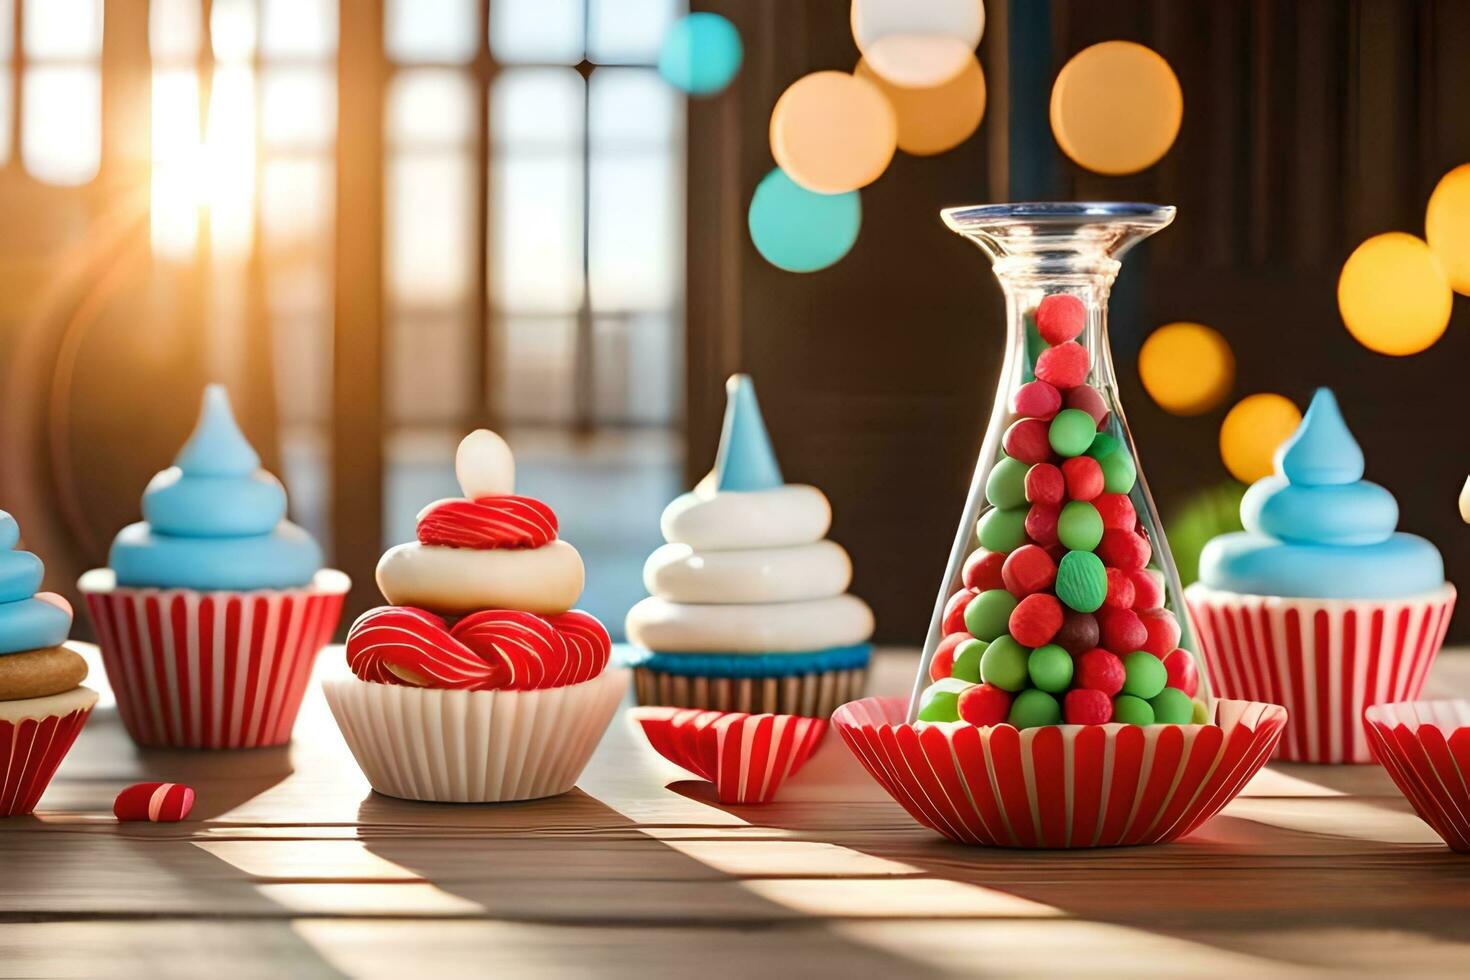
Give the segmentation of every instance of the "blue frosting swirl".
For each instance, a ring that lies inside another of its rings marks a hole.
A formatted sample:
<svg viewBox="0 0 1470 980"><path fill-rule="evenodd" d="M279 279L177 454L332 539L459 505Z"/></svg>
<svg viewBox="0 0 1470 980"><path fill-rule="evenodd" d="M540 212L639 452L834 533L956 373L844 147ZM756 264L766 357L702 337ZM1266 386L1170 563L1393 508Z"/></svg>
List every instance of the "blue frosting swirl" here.
<svg viewBox="0 0 1470 980"><path fill-rule="evenodd" d="M309 583L322 564L322 551L308 533L285 519L287 504L285 490L275 477L261 469L259 457L239 429L223 386L210 384L205 390L198 423L170 468L156 475L144 491L142 507L145 520L125 527L114 539L108 560L121 586L247 591L252 589L297 587Z"/></svg>
<svg viewBox="0 0 1470 980"><path fill-rule="evenodd" d="M71 611L63 605L36 598L45 571L42 562L32 553L16 550L19 542L19 526L10 514L0 510L0 655L10 654L53 647L63 642L69 633L72 619Z"/></svg>
<svg viewBox="0 0 1470 980"><path fill-rule="evenodd" d="M1328 389L1318 389L1298 429L1276 452L1275 473L1250 486L1241 502L1241 518L1245 531L1215 538L1202 550L1199 579L1210 588L1250 594L1315 598L1380 599L1404 597L1432 591L1443 583L1443 560L1434 545L1421 537L1395 531L1400 510L1390 491L1364 479L1364 455L1343 420L1336 399Z"/></svg>

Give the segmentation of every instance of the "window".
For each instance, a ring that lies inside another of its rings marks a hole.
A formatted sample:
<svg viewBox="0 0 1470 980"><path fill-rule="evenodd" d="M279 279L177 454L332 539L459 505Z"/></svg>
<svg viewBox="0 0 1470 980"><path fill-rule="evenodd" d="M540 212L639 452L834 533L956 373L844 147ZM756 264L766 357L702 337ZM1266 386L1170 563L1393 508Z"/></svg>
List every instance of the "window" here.
<svg viewBox="0 0 1470 980"><path fill-rule="evenodd" d="M1 5L0 50L7 63L3 87L5 120L4 155L8 157L15 100L9 90L16 76L13 65L19 61L21 86L19 111L21 158L27 172L43 183L61 186L82 185L96 177L100 159L101 125L100 61L103 19L102 0L9 0ZM15 45L15 27L19 28L20 45Z"/></svg>

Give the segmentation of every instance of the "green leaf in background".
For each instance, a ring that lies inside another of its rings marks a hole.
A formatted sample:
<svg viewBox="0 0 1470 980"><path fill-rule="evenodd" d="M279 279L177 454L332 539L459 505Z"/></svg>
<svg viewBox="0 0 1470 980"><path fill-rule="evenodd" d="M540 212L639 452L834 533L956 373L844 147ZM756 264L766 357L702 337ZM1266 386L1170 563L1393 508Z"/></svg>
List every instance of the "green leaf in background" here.
<svg viewBox="0 0 1470 980"><path fill-rule="evenodd" d="M1204 490L1187 500L1171 519L1166 521L1166 535L1183 585L1188 585L1198 579L1200 554L1206 542L1217 535L1243 530L1239 515L1240 502L1247 487L1242 483L1231 481L1221 485Z"/></svg>

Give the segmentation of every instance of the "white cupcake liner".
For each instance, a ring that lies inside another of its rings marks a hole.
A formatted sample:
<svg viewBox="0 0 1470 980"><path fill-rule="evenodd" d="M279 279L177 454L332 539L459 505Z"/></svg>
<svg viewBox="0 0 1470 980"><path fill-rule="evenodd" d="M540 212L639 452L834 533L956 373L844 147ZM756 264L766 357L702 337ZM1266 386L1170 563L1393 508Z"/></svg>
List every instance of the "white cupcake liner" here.
<svg viewBox="0 0 1470 980"><path fill-rule="evenodd" d="M1391 600L1340 600L1260 596L1210 589L1196 582L1185 591L1214 695L1284 705L1290 713L1279 751L1282 760L1321 763L1367 763L1374 761L1362 722L1364 709L1375 704L1413 700L1422 690L1430 665L1442 645L1456 598L1455 588L1448 583L1431 593Z"/></svg>
<svg viewBox="0 0 1470 980"><path fill-rule="evenodd" d="M384 795L417 801L486 803L536 799L565 793L574 786L620 703L630 678L627 669L611 668L589 681L561 687L532 690L471 691L430 689L369 682L353 677L325 681L322 688L347 744L372 787Z"/></svg>
<svg viewBox="0 0 1470 980"><path fill-rule="evenodd" d="M784 677L731 678L672 674L637 666L634 670L636 700L642 705L754 714L781 714L827 719L838 706L862 696L866 681L866 668L828 671Z"/></svg>

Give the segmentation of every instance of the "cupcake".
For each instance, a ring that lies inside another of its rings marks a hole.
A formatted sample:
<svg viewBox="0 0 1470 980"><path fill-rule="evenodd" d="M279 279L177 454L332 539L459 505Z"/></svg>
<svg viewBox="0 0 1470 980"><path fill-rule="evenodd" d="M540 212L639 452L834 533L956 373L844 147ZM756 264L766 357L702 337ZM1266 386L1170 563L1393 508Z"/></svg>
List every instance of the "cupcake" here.
<svg viewBox="0 0 1470 980"><path fill-rule="evenodd" d="M1276 451L1275 472L1250 486L1241 503L1243 531L1213 538L1201 552L1200 580L1186 591L1216 693L1282 704L1289 710L1289 723L1282 741L1282 757L1292 761L1365 763L1372 760L1361 722L1366 706L1415 699L1444 637L1457 592L1445 581L1440 553L1424 538L1396 531L1399 507L1389 490L1363 479L1364 458L1329 390L1319 389L1296 432Z"/></svg>
<svg viewBox="0 0 1470 980"><path fill-rule="evenodd" d="M65 645L72 621L72 611L65 599L53 593L38 592L45 571L42 562L34 554L17 550L20 528L9 514L0 510L0 818L31 813L96 704L98 695L82 685L88 669L80 654Z"/></svg>
<svg viewBox="0 0 1470 980"><path fill-rule="evenodd" d="M728 380L726 415L714 470L694 490L675 499L663 512L660 528L667 543L650 555L643 576L649 595L627 614L626 631L634 652L636 696L641 704L826 718L839 705L860 695L871 653L873 614L864 601L846 593L852 574L851 561L842 546L825 539L832 515L827 498L814 486L785 484L769 441L749 376L737 375Z"/></svg>
<svg viewBox="0 0 1470 980"><path fill-rule="evenodd" d="M464 497L435 501L418 514L416 541L392 547L377 564L377 584L390 604L364 613L349 630L345 655L352 675L325 683L326 698L351 751L374 789L388 796L432 802L500 802L553 796L571 790L611 719L627 687L628 671L608 668L611 640L599 620L574 608L584 584L584 567L576 548L559 538L556 515L540 500L514 495L514 461L508 445L493 432L478 429L460 443L454 468Z"/></svg>
<svg viewBox="0 0 1470 980"><path fill-rule="evenodd" d="M260 459L238 427L223 386L206 387L198 422L171 467L153 477L142 496L143 521L122 528L111 545L108 567L88 571L80 580L124 725L139 745L200 748L250 748L288 743L316 655L334 633L349 582L341 572L322 569L322 550L305 530L286 520L287 496L278 479L260 468Z"/></svg>

